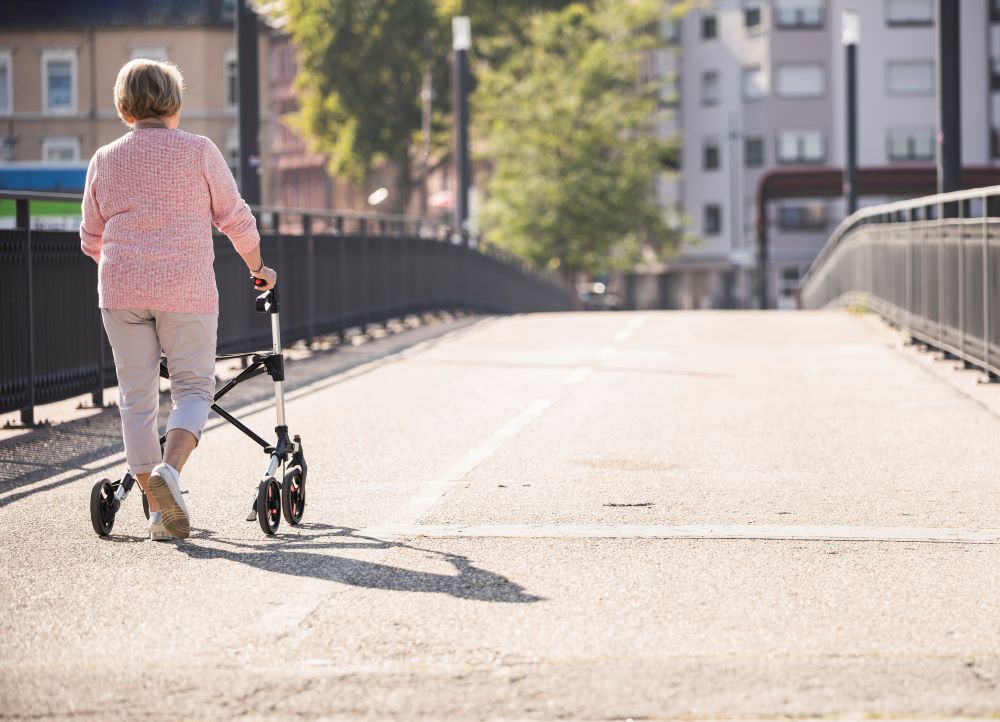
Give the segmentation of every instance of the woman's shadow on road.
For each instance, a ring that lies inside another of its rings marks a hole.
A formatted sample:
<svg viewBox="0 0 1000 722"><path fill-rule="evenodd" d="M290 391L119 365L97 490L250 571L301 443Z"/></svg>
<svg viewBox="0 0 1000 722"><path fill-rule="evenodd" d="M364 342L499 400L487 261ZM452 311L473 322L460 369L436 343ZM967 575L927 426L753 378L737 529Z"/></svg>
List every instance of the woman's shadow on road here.
<svg viewBox="0 0 1000 722"><path fill-rule="evenodd" d="M208 530L196 530L188 540L177 544L178 549L194 559L220 559L248 565L268 572L308 577L360 587L396 591L441 593L462 599L507 603L529 603L545 600L541 597L525 593L522 587L499 574L476 567L464 556L361 535L355 529L308 522L295 528L303 533L293 535L279 535L261 543L249 543L225 539ZM406 549L430 554L445 560L454 566L457 574L441 574L414 570L316 552L320 550L349 550L353 549L374 550ZM196 543L202 540L212 542L212 546Z"/></svg>

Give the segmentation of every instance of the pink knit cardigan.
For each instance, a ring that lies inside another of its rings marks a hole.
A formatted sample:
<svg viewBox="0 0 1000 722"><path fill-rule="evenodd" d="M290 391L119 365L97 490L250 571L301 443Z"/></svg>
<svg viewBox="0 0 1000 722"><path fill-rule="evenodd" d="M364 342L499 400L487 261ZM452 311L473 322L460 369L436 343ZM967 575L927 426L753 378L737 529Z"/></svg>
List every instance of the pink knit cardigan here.
<svg viewBox="0 0 1000 722"><path fill-rule="evenodd" d="M135 308L199 314L218 313L218 294L215 281L212 224L228 236L239 253L247 253L260 243L255 218L240 196L234 178L221 153L210 139L166 127L138 128L98 150L90 162L86 176L80 233L82 251L99 263L99 305L103 308Z"/></svg>

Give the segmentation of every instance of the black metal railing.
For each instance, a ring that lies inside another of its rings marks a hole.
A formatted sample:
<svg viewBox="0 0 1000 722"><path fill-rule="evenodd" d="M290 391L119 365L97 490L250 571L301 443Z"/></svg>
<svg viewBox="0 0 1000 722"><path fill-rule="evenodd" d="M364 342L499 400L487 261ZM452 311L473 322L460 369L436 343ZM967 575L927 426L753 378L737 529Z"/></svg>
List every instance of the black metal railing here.
<svg viewBox="0 0 1000 722"><path fill-rule="evenodd" d="M448 310L498 313L572 310L575 306L573 292L549 276L530 269L514 257L494 249L475 247L448 227L405 216L356 213L330 213L297 209L257 208L263 255L279 274L282 291L282 331L284 344L382 323L412 314ZM0 192L0 198L16 201L15 229L0 229L0 285L3 301L0 313L0 414L20 410L22 423L34 424L34 406L88 393L100 404L103 389L116 383L113 361L97 307L97 266L81 252L78 232L31 227L31 201L80 201L80 195ZM215 237L215 269L220 299L218 353L249 351L269 345L270 330L254 313L245 266L225 237Z"/></svg>
<svg viewBox="0 0 1000 722"><path fill-rule="evenodd" d="M839 225L802 281L802 307L810 309L861 302L910 334L915 340L959 358L970 366L983 369L992 380L1000 375L1000 186L936 195L861 209Z"/></svg>

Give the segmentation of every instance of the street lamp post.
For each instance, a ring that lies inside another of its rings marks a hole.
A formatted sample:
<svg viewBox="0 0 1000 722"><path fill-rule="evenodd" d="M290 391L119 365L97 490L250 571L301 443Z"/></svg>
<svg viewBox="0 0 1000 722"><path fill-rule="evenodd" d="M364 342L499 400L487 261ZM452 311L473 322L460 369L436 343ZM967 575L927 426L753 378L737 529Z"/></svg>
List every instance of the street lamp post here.
<svg viewBox="0 0 1000 722"><path fill-rule="evenodd" d="M937 165L938 173L938 192L942 193L960 190L961 185L961 122L960 87L961 83L960 64L960 16L958 0L938 0L937 85L939 117Z"/></svg>
<svg viewBox="0 0 1000 722"><path fill-rule="evenodd" d="M858 208L857 128L857 48L860 38L860 23L857 11L843 11L841 15L842 27L842 43L845 48L846 114L846 158L844 184L848 215L853 214Z"/></svg>
<svg viewBox="0 0 1000 722"><path fill-rule="evenodd" d="M258 18L248 0L238 0L236 16L239 136L239 182L241 195L249 205L260 205L260 191L259 112L259 90Z"/></svg>
<svg viewBox="0 0 1000 722"><path fill-rule="evenodd" d="M454 59L453 72L455 123L455 156L457 183L454 207L454 219L456 230L464 239L468 239L467 228L469 201L470 170L468 128L469 118L469 107L468 103L469 81L468 51L471 45L471 31L469 18L464 15L452 18Z"/></svg>

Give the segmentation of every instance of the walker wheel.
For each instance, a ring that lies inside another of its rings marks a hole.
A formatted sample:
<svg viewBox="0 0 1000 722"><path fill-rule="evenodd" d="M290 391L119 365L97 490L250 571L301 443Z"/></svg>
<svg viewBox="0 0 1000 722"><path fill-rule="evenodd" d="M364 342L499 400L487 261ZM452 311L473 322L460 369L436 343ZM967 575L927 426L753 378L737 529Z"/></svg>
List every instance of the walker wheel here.
<svg viewBox="0 0 1000 722"><path fill-rule="evenodd" d="M267 535L273 535L279 527L281 515L281 490L279 484L272 476L259 483L256 508L258 521L263 532Z"/></svg>
<svg viewBox="0 0 1000 722"><path fill-rule="evenodd" d="M300 467L294 467L285 474L281 490L282 509L285 520L291 525L297 525L302 519L306 500L305 489L305 482Z"/></svg>
<svg viewBox="0 0 1000 722"><path fill-rule="evenodd" d="M114 524L116 510L114 506L114 488L110 480L105 478L97 482L92 489L90 503L90 512L92 524L95 532L100 536L105 537L109 535Z"/></svg>

